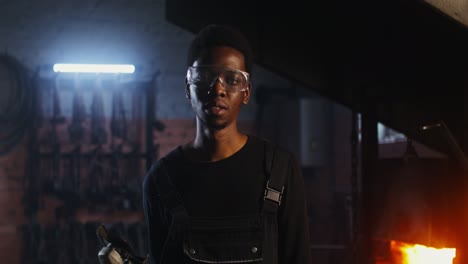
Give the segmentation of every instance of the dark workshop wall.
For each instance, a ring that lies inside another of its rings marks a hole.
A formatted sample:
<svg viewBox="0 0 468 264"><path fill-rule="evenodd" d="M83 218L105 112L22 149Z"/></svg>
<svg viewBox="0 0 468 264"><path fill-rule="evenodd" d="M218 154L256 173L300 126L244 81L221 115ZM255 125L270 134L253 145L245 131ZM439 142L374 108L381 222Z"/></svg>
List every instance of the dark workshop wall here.
<svg viewBox="0 0 468 264"><path fill-rule="evenodd" d="M46 247L61 249L52 243L40 243L40 234L34 234L33 222L47 228L38 231L71 238L78 227L77 242L96 241L93 226L86 223L128 223L127 227L117 226L118 230L132 230L132 224L142 222L142 211L117 210L96 212L86 206L72 215L75 224L68 229L61 225L56 214L63 214L67 204L58 196L47 193L45 180L51 169L54 151L51 144L54 114L54 102L58 103L64 122L56 125L57 140L61 145L61 153L66 154L60 170L62 176L67 177L66 158L69 158L75 148L68 126L73 122L75 82L74 75L54 75L50 67L55 63L130 63L136 65L136 74L121 79L122 107L126 115L128 136L140 145L139 153L145 155L146 138L156 147L153 159L162 156L178 145L186 142L193 137L195 124L190 107L184 95L185 53L193 34L165 21L165 2L148 0L134 1L97 1L93 0L35 1L18 0L0 2L0 51L17 59L24 67L23 74L32 81L30 89L35 89L37 106L32 114L38 114L30 122L35 125L11 150L0 157L0 237L0 258L9 263L21 263L25 257L43 261L48 255ZM310 90L256 65L253 75L253 98L242 113L240 126L243 131L263 136L278 142L291 150L303 164L312 227L311 231L317 259L323 264L346 242L347 236L337 231L346 232L347 221L344 200L350 191L351 150L350 145L351 113L349 109L319 96ZM96 76L80 76L84 108L83 124L86 136L81 152L90 152L95 146L90 139L93 97L96 90ZM113 79L108 77L102 90L102 124L109 137L111 130L113 99ZM153 91L155 98L154 111L150 112L158 122L159 129L150 129L151 133L147 135L147 90ZM123 172L138 180L143 177L146 157L141 157L135 170ZM82 258L97 264L96 252L82 248ZM34 153L41 155L44 166L36 172L32 159ZM30 252L25 251L24 235L35 236ZM83 175L89 168L89 161L84 160L79 167ZM108 136L103 145L107 153L111 153L111 142ZM386 155L397 156L402 153L398 148ZM28 193L32 183L38 193ZM301 140L305 135L309 142L305 145ZM131 144L127 144L125 150L130 154ZM36 210L35 216L31 219L31 210ZM313 121L304 128L306 120ZM36 208L25 208L32 203ZM310 107L300 108L306 102ZM304 150L310 154L306 160ZM7 95L2 85L2 95ZM313 113L302 109L314 109ZM301 127L307 131L301 135ZM30 146L31 139L37 140ZM8 111L4 106L2 114ZM42 251L35 250L41 245Z"/></svg>

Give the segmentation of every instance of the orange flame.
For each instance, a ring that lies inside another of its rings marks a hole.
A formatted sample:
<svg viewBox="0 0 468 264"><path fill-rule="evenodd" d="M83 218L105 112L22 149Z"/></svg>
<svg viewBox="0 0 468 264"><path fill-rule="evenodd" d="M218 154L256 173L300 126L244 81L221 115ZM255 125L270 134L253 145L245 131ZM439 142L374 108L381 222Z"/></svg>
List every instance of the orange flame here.
<svg viewBox="0 0 468 264"><path fill-rule="evenodd" d="M456 248L435 248L429 247L422 245L416 244L412 244L401 242L395 241L391 241L391 250L401 257L401 260L397 263L406 264L453 264L453 260L456 255Z"/></svg>

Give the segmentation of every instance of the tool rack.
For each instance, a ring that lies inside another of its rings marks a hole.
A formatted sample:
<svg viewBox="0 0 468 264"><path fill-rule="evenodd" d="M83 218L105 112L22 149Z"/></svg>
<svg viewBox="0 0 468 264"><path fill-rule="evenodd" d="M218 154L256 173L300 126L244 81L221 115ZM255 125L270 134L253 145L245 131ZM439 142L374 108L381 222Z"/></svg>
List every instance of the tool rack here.
<svg viewBox="0 0 468 264"><path fill-rule="evenodd" d="M70 74L60 73L43 76L39 69L32 79L35 95L36 117L31 127L28 145L29 151L27 174L25 178L25 191L24 204L28 224L22 226L23 242L23 263L98 263L97 254L100 248L94 229L100 224L105 224L125 238L143 255L146 248L145 228L143 223L142 202L142 181L146 172L157 158L158 145L154 143L154 130L163 130L164 126L155 117L156 90L159 72L155 73L149 80L143 81L116 74Z"/></svg>

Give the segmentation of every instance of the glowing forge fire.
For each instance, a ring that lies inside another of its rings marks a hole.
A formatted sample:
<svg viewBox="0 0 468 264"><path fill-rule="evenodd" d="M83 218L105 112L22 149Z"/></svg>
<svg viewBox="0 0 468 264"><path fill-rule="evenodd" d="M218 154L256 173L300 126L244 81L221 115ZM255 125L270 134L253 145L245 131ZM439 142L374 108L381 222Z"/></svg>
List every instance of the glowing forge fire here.
<svg viewBox="0 0 468 264"><path fill-rule="evenodd" d="M452 264L454 259L456 255L456 248L436 248L428 247L423 245L415 244L410 244L402 242L396 241L391 241L391 251L397 254L401 259L396 263L407 264Z"/></svg>

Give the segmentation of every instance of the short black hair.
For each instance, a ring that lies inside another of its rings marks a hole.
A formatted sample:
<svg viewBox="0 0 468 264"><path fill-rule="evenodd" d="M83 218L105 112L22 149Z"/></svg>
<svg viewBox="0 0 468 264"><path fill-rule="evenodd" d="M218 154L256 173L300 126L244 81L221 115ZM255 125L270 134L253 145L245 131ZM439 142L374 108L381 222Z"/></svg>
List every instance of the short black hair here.
<svg viewBox="0 0 468 264"><path fill-rule="evenodd" d="M227 46L235 49L242 53L244 57L245 67L247 72L251 73L253 62L253 53L248 39L237 29L229 25L211 24L201 29L191 43L188 51L187 62L187 66L191 66L193 62L202 56L212 48L222 46Z"/></svg>

